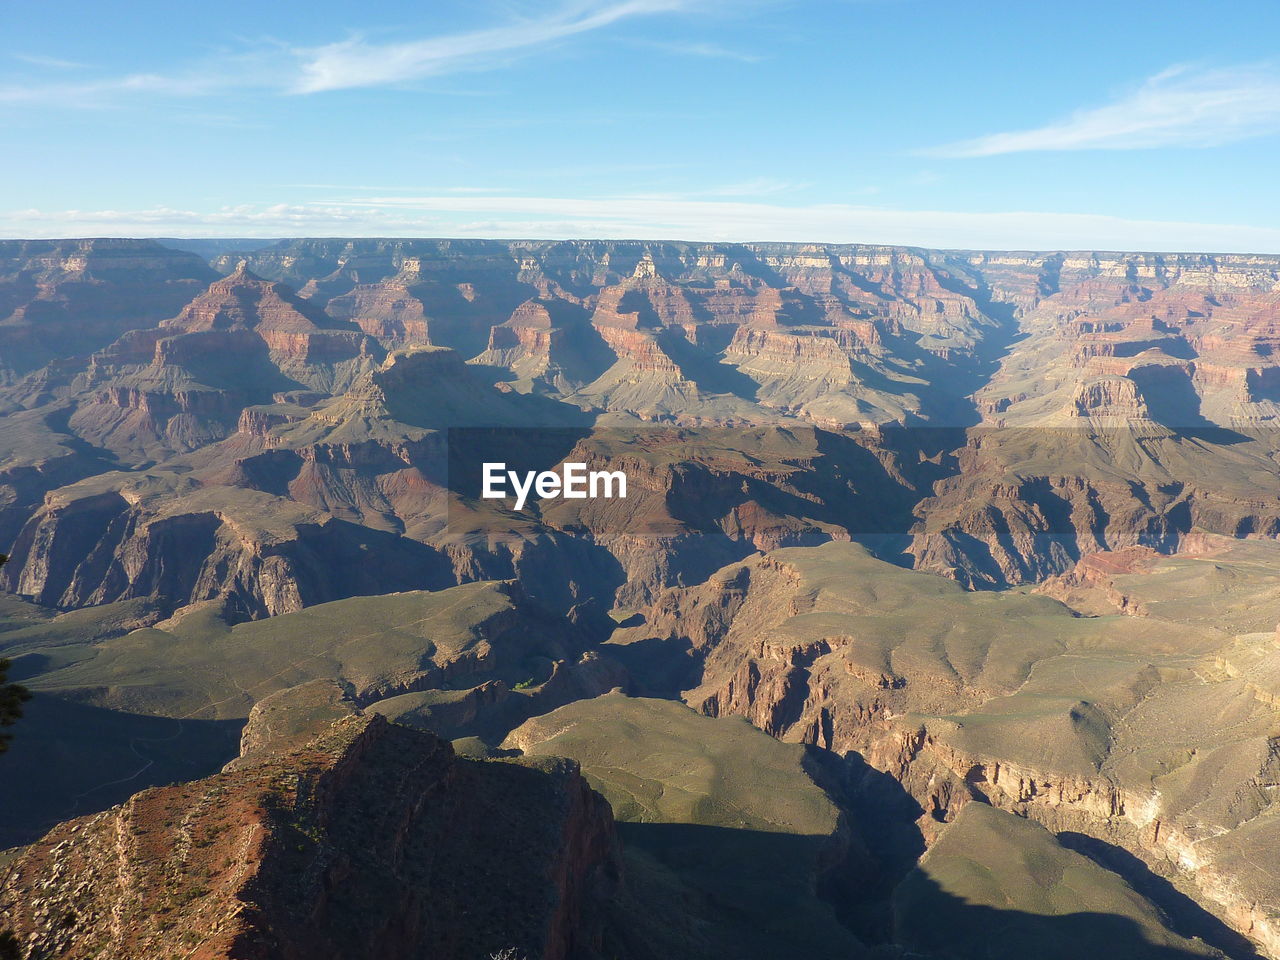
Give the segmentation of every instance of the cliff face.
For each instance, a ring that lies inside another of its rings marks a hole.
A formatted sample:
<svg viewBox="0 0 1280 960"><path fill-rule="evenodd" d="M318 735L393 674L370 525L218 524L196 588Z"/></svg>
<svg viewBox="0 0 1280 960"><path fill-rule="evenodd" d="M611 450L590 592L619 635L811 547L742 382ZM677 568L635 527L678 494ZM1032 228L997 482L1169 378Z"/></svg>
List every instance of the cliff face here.
<svg viewBox="0 0 1280 960"><path fill-rule="evenodd" d="M992 422L1000 425L1048 422L1071 413L1068 401L1072 392L1121 377L1130 381L1131 405L1140 399L1145 410L1131 412L1170 427L1245 427L1272 423L1278 414L1271 385L1276 375L1277 307L1280 303L1280 264L1273 257L1097 254L1090 257L1066 256L1030 258L1022 269L1036 272L1035 295L1010 283L1013 266L1004 263L990 280L1001 294L1012 297L1021 309L1020 324L1026 334L980 393L979 400Z"/></svg>
<svg viewBox="0 0 1280 960"><path fill-rule="evenodd" d="M1067 571L1089 552L1145 546L1170 554L1200 531L1235 537L1274 537L1280 530L1280 500L1271 481L1277 435L1268 429L1179 433L1150 421L1132 421L1116 425L974 428L964 448L955 452L954 473L934 485L932 495L919 502L911 549L920 568L944 572L971 586L984 587L1033 582Z"/></svg>
<svg viewBox="0 0 1280 960"><path fill-rule="evenodd" d="M127 330L146 327L174 314L218 276L200 257L145 240L95 239L51 241L0 241L0 383L8 383L57 359L86 354L106 346Z"/></svg>
<svg viewBox="0 0 1280 960"><path fill-rule="evenodd" d="M1172 551L1197 527L1234 536L1271 536L1280 520L1273 438L1277 288L1276 258L1118 254L974 254L853 245L371 240L296 240L215 261L227 275L204 286L190 256L135 242L82 241L11 246L13 294L56 300L67 318L90 310L59 285L128 301L145 285L129 331L85 360L66 355L0 390L12 429L0 468L0 533L16 554L6 582L43 601L75 605L165 588L169 607L218 595L239 595L255 616L335 596L299 571L303 553L261 545L263 511L306 525L267 540L351 544L389 533L401 558L443 551L456 579L510 575L562 553L569 517L550 525L500 516L449 486L447 429L485 425L521 428L649 423L713 429L816 427L855 440L873 458L845 464L799 451L807 470L841 475L892 505L877 518L835 491L788 490L786 464L771 465L746 498L729 492L732 469L703 484L730 507L714 516L678 517L669 543L620 534L621 515L585 518L595 542L584 549L633 583L618 594L626 604L722 563L743 550L835 536L909 536L914 563L980 588L1035 581L1064 572L1089 551L1139 545ZM85 532L56 530L87 487L56 488L116 467L124 471L91 486L91 496L145 486L92 545ZM652 496L687 503L693 472L635 464ZM176 559L160 546L165 527L198 530L203 556ZM40 545L73 541L95 556L80 577ZM586 589L617 589L605 578L571 571L562 606ZM738 453L754 458L768 442L748 432ZM153 322L162 291L174 293L171 316ZM277 584L245 592L235 570ZM164 463L143 485L127 470Z"/></svg>
<svg viewBox="0 0 1280 960"><path fill-rule="evenodd" d="M806 416L801 406L819 395L848 393L863 399L813 416L820 422L884 422L917 413L925 401L875 387L880 378L905 379L923 365L939 371L966 364L997 322L984 313L979 289L939 258L903 248L602 242L388 241L290 241L251 255L252 270L300 287L303 295L332 313L397 342L446 345L507 371L514 379L567 395L579 388L591 402L652 417L724 418L733 414L734 397L781 379L768 403ZM751 330L772 331L780 355L813 356L819 369L830 365L833 343L844 370L827 388L804 386L829 375L798 371L789 376L750 367L753 346L726 353L729 343ZM226 257L218 265L230 270L235 258Z"/></svg>
<svg viewBox="0 0 1280 960"><path fill-rule="evenodd" d="M655 603L647 623L615 633L613 644L662 643L671 651L691 650L696 664L684 700L711 716L739 715L778 738L861 756L913 795L925 844L945 835L964 806L978 801L1037 821L1064 838L1091 838L1131 854L1274 957L1280 949L1274 918L1280 887L1271 866L1261 866L1246 852L1252 843L1274 843L1277 755L1274 728L1276 632L1253 630L1280 617L1266 571L1277 558L1274 543L1236 544L1223 538L1201 538L1198 555L1174 561L1139 549L1092 559L1079 578L1054 585L1052 590L1094 609L1125 607L1136 616L1083 617L1044 596L968 594L943 579L890 567L845 544L779 551L723 570L698 587L668 592ZM1223 615L1205 610L1207 594ZM1135 884L1143 871L1124 874Z"/></svg>
<svg viewBox="0 0 1280 960"><path fill-rule="evenodd" d="M245 616L268 616L295 610L305 605L357 594L453 584L446 557L424 544L335 519L297 504L286 510L274 497L240 491L233 501L167 473L133 484L132 478L100 477L52 494L13 544L13 556L21 558L6 582L14 591L53 606L78 607L138 597L155 597L167 611L208 599L227 599Z"/></svg>
<svg viewBox="0 0 1280 960"><path fill-rule="evenodd" d="M351 325L332 320L278 284L266 282L241 268L229 277L218 280L179 313L154 328L130 332L92 357L86 369L63 389L75 396L75 407L67 427L80 438L125 459L162 458L219 441L232 433L244 406L271 401L276 393L299 389L328 392L340 391L382 359L382 347Z"/></svg>
<svg viewBox="0 0 1280 960"><path fill-rule="evenodd" d="M1276 447L1275 346L1280 265L1271 257L1098 254L970 258L997 294L1017 304L1022 335L974 397L983 420L957 454L956 475L935 487L934 496L921 503L912 551L921 567L945 572L978 586L1033 582L1065 571L1091 551L1141 545L1172 552L1196 528L1230 536L1275 536L1280 508L1270 476Z"/></svg>
<svg viewBox="0 0 1280 960"><path fill-rule="evenodd" d="M314 741L286 753L248 759L231 771L193 783L141 792L119 808L61 825L9 866L0 889L5 919L28 956L129 958L177 955L205 958L276 958L477 957L508 949L551 960L592 955L602 933L599 905L610 896L618 880L614 830L608 804L589 789L575 766L562 761L528 766L462 760L432 735L357 715L340 721Z"/></svg>

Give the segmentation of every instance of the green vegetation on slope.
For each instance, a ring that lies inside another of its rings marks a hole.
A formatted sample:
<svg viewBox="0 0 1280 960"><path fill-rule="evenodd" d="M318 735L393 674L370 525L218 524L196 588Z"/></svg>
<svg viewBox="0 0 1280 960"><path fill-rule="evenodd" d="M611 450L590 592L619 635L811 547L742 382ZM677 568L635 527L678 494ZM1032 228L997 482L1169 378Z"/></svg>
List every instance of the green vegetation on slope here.
<svg viewBox="0 0 1280 960"><path fill-rule="evenodd" d="M861 857L836 804L804 771L805 749L778 742L739 719L718 720L700 716L679 703L613 694L574 703L529 721L512 733L504 746L522 749L526 756L566 756L578 761L591 785L611 801L623 840L629 901L618 906L628 922L615 928L620 955L699 958L859 958L865 950L817 893L833 876L854 870Z"/></svg>
<svg viewBox="0 0 1280 960"><path fill-rule="evenodd" d="M168 622L99 643L92 656L34 679L32 687L58 695L90 699L96 704L143 713L210 718L244 718L253 704L272 693L317 678L334 678L348 685L356 699L367 702L421 687L472 686L495 673L513 684L531 675L525 660L536 654L567 654L562 621L520 610L507 587L497 582L476 582L438 592L418 591L335 601L263 620L227 625L216 605L196 605Z"/></svg>
<svg viewBox="0 0 1280 960"><path fill-rule="evenodd" d="M1044 827L983 804L970 803L895 892L894 901L897 940L910 948L939 959L980 957L986 960L1078 960L1082 957L1122 957L1126 960L1191 960L1195 957L1219 957L1218 953L1198 942L1185 940L1168 932L1158 911L1117 876L1077 853L1063 848Z"/></svg>

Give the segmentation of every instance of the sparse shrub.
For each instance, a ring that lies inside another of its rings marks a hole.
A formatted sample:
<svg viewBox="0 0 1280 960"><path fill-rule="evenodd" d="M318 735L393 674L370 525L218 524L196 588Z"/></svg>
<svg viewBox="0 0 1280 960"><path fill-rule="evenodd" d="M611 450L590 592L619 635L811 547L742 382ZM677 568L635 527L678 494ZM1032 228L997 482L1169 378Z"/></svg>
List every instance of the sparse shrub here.
<svg viewBox="0 0 1280 960"><path fill-rule="evenodd" d="M22 704L30 698L30 693L24 688L16 684L6 682L7 671L11 663L6 659L0 659L0 728L6 727L12 724L22 716ZM10 737L6 734L0 732L0 754L6 750Z"/></svg>
<svg viewBox="0 0 1280 960"><path fill-rule="evenodd" d="M9 726L22 716L22 705L30 696L29 692L19 685L5 682L9 665L9 660L0 658L0 728ZM6 734L0 733L0 754L7 749L9 738ZM0 554L0 567L9 559L7 555ZM0 960L7 960L6 955L0 952ZM4 944L0 941L0 950Z"/></svg>

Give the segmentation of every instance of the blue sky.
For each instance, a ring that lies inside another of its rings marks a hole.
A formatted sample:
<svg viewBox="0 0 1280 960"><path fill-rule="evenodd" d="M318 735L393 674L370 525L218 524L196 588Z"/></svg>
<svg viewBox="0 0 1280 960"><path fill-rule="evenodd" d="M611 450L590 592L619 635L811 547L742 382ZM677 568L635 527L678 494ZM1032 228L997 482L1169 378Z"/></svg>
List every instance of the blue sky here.
<svg viewBox="0 0 1280 960"><path fill-rule="evenodd" d="M981 0L386 0L362 5L328 0L199 3L5 0L0 6L0 236L384 236L607 237L905 243L945 247L1280 251L1280 2L1240 0L1215 8L1198 1L1013 3Z"/></svg>

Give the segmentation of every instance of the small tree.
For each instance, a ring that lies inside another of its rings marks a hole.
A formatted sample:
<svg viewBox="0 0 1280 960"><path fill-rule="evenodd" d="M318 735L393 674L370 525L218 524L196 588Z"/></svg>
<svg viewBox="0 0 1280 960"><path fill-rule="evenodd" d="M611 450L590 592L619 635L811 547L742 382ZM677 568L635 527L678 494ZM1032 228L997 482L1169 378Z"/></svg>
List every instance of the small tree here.
<svg viewBox="0 0 1280 960"><path fill-rule="evenodd" d="M31 695L23 687L7 682L7 672L10 664L8 660L0 658L0 730L12 724L22 716L22 705ZM0 732L0 754L6 750L10 737ZM9 559L6 555L0 554L0 567ZM4 954L0 952L0 960L4 960ZM0 951L4 949L2 941L0 943Z"/></svg>
<svg viewBox="0 0 1280 960"><path fill-rule="evenodd" d="M0 727L6 727L12 724L22 716L22 704L30 698L30 693L24 688L16 684L6 682L9 660L0 659ZM8 734L0 733L0 753L4 752L7 748L10 738Z"/></svg>

